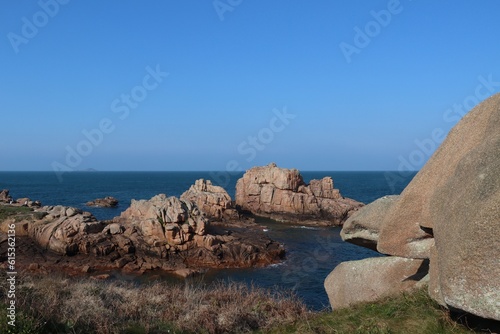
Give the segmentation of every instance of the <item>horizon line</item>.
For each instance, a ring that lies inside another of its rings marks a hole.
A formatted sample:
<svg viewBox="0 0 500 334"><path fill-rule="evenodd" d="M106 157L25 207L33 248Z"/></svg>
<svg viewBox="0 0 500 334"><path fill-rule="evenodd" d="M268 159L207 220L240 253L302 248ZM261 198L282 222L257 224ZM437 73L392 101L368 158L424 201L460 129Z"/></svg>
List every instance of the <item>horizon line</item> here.
<svg viewBox="0 0 500 334"><path fill-rule="evenodd" d="M83 170L67 171L63 173L99 173L103 172L118 173L124 172L128 173L141 172L145 173L174 172L180 173L181 172L209 172L207 173L213 172L222 173L220 172L229 173L244 173L250 169L242 171L212 170ZM417 172L420 170L406 170L402 171L396 170L381 170L377 169L373 170L302 170L295 168L283 168L286 169L296 169L302 172L395 172L399 173L404 172ZM0 173L26 173L30 172L41 173L55 173L54 171L46 170L0 170Z"/></svg>

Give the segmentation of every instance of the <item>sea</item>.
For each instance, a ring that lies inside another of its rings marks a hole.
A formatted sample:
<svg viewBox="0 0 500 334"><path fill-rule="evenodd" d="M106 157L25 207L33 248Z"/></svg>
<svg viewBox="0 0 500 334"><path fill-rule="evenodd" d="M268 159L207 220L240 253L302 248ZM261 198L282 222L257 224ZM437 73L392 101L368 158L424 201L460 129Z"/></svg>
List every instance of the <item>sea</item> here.
<svg viewBox="0 0 500 334"><path fill-rule="evenodd" d="M242 282L253 286L293 293L298 297L312 310L317 311L329 308L329 303L323 284L327 275L341 262L383 256L376 252L341 241L340 227L312 227L280 223L264 218L257 218L257 222L265 226L269 237L284 244L287 254L284 262L263 268L210 270L201 276L193 279L195 284L203 284L221 280L225 281ZM132 199L148 199L160 193L178 197L200 178L210 179L224 172L67 172L60 180L54 172L0 172L0 189L9 189L12 198L28 198L41 201L43 205L62 205L76 207L92 213L100 220L107 220L117 216L129 206ZM365 203L369 203L385 195L400 194L417 172L401 174L397 172L381 172L305 171L301 173L305 182L329 176L333 178L335 186L343 196ZM163 273L150 273L139 277L115 272L112 277L116 279L131 280L140 284L153 280L164 279L175 284L181 280ZM118 199L120 204L115 208L92 208L84 206L86 202L111 195ZM222 185L234 199L236 182L244 173L226 175Z"/></svg>

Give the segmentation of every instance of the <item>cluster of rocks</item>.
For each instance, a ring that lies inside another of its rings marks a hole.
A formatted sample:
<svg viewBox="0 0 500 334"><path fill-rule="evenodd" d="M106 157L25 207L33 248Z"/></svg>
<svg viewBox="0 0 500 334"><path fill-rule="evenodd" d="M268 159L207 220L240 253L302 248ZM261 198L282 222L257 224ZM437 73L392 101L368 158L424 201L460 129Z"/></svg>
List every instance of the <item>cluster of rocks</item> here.
<svg viewBox="0 0 500 334"><path fill-rule="evenodd" d="M93 200L86 203L86 206L93 207L98 207L111 208L116 207L119 203L119 202L116 198L109 196L107 197Z"/></svg>
<svg viewBox="0 0 500 334"><path fill-rule="evenodd" d="M192 201L160 194L149 200L132 200L131 206L118 217L106 222L99 221L90 213L75 208L62 206L47 206L36 209L29 214L11 217L0 223L0 257L5 257L7 246L4 237L8 230L10 224L14 224L20 245L19 260L24 255L27 261L17 261L28 264L32 261L39 269L42 262L48 267L54 265L60 268L61 256L65 259L65 266L70 268L121 268L127 271L143 272L150 269L179 270L181 275L186 275L201 268L246 267L271 264L280 261L284 255L284 249L282 245L266 237L256 223L250 220L243 221L248 228L243 231L210 226L210 222L206 215ZM217 192L218 196L228 199L227 193ZM208 184L201 180L196 184Z"/></svg>
<svg viewBox="0 0 500 334"><path fill-rule="evenodd" d="M400 196L390 196L379 199L356 212L344 224L341 235L344 240L372 249L389 256L342 263L334 269L324 282L333 309L346 307L358 302L372 301L382 297L427 284L430 297L442 305L455 310L460 310L485 318L500 320L500 207L500 93L482 103L467 114L450 132L447 138L403 192Z"/></svg>
<svg viewBox="0 0 500 334"><path fill-rule="evenodd" d="M300 221L302 225L308 223L334 225L339 224L363 204L342 197L330 178L314 180L308 185L297 170L281 169L274 164L249 170L238 183L236 204L223 188L212 184L209 180L200 179L178 198L160 194L148 200L132 200L130 207L111 221L99 221L90 213L73 207L35 205L28 199L19 199L19 204L33 206L33 213L11 217L0 224L0 257L6 255L5 234L10 224L15 224L16 235L20 237L20 257L24 253L37 269L41 263L52 262L60 267L61 259L57 255L65 257L65 266L72 268L103 268L121 268L125 270L142 272L151 269L180 270L182 275L188 275L193 268L220 267L246 267L274 263L283 258L285 252L283 246L267 237L253 219L240 214L241 208L256 215L271 216L283 221ZM86 206L105 207L115 207L119 202L112 196L88 202ZM0 192L0 202L13 203L8 190Z"/></svg>
<svg viewBox="0 0 500 334"><path fill-rule="evenodd" d="M32 201L31 199L27 198L20 198L16 200L15 200L10 196L10 192L8 189L4 189L0 191L0 203L5 203L13 205L18 205L36 208L41 206L41 202L39 201Z"/></svg>
<svg viewBox="0 0 500 334"><path fill-rule="evenodd" d="M321 180L312 180L310 184L306 184L298 170L279 168L272 162L269 166L255 167L246 172L242 178L238 180L236 188L236 206L242 210L250 212L257 215L269 217L280 221L291 222L298 222L305 224L341 225L347 218L363 204L354 200L342 197L338 189L334 189L332 177L326 177Z"/></svg>

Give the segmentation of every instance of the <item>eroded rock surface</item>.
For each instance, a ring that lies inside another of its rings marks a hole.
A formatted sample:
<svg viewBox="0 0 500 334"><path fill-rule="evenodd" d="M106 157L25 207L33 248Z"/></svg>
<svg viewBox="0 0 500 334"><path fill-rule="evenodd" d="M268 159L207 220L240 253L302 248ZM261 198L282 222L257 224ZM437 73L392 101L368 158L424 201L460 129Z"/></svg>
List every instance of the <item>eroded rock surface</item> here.
<svg viewBox="0 0 500 334"><path fill-rule="evenodd" d="M148 200L132 200L131 205L127 210L122 213L120 217L114 220L130 228L133 227L141 234L145 242L150 245L160 244L167 245L181 245L193 240L195 235L204 236L206 232L208 221L201 213L197 206L193 203L187 200L180 200L175 197L168 197L164 194L160 194Z"/></svg>
<svg viewBox="0 0 500 334"><path fill-rule="evenodd" d="M340 225L349 215L363 204L351 199L345 198L340 195L339 190L333 188L333 181L330 177L326 177L321 180L312 180L309 185L305 183L298 170L278 168L275 163L262 167L255 167L247 171L237 183L236 190L236 203L239 208L257 215L266 216L280 221L308 223L318 223L328 225Z"/></svg>
<svg viewBox="0 0 500 334"><path fill-rule="evenodd" d="M219 221L225 219L225 220L238 219L238 213L235 209L234 203L227 191L222 187L213 185L210 180L199 179L185 192L179 197L183 200L188 200L195 203L200 210L210 219Z"/></svg>
<svg viewBox="0 0 500 334"><path fill-rule="evenodd" d="M453 129L436 155L442 163L454 164L455 168L442 176L443 180L437 185L431 199L429 226L433 227L436 246L436 251L431 259L437 270L431 272L432 286L438 286L443 300L448 306L491 319L500 320L500 142L500 94L497 94L474 109Z"/></svg>
<svg viewBox="0 0 500 334"><path fill-rule="evenodd" d="M418 282L425 277L428 272L428 260L400 258L401 257L381 257L379 258L371 258L363 260L343 262L334 269L325 280L325 288L333 309L343 308L351 306L357 303L374 301L384 297L396 294L416 288Z"/></svg>
<svg viewBox="0 0 500 334"><path fill-rule="evenodd" d="M345 222L341 231L341 236L343 240L363 247L369 248L373 250L377 250L377 246L380 230L387 216L389 210L398 200L400 196L395 195L391 196L385 196L361 208L357 211Z"/></svg>

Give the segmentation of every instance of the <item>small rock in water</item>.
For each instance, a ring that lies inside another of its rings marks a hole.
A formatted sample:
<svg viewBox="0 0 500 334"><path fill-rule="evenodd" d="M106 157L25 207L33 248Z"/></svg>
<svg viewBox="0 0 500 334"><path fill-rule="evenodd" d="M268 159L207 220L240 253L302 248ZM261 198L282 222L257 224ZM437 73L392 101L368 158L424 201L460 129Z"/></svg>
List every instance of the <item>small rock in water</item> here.
<svg viewBox="0 0 500 334"><path fill-rule="evenodd" d="M116 207L118 204L119 203L117 199L113 197L109 196L101 199L97 199L86 203L86 206L97 207L107 207L109 208Z"/></svg>

